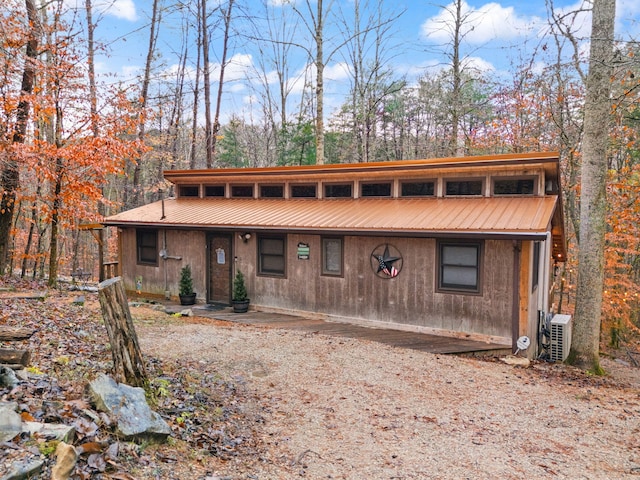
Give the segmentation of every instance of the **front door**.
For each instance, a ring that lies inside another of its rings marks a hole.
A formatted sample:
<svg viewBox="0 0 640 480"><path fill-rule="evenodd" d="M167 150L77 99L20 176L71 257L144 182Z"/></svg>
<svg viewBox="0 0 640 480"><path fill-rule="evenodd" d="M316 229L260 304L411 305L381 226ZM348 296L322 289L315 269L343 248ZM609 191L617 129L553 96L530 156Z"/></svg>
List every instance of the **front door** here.
<svg viewBox="0 0 640 480"><path fill-rule="evenodd" d="M231 249L232 239L231 235L219 234L208 234L208 253L209 261L207 303L219 303L229 305L231 300L232 263L233 259Z"/></svg>

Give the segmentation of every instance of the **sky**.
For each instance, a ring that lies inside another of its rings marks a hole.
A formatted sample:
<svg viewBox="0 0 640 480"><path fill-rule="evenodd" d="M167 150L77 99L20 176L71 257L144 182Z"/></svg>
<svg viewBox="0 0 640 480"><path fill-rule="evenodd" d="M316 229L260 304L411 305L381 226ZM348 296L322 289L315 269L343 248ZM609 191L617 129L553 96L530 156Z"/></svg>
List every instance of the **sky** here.
<svg viewBox="0 0 640 480"><path fill-rule="evenodd" d="M519 64L528 60L535 49L541 49L548 40L547 0L505 0L493 2L466 0L463 6L471 27L466 33L462 52L466 62L490 75L505 77ZM413 82L426 72L441 69L445 58L442 54L449 39L446 26L451 17L442 6L451 7L444 2L431 2L424 0L382 0L381 4L391 16L398 15L388 45L396 47L388 58L394 74ZM99 74L114 81L135 82L144 66L148 40L152 0L94 0L94 17L97 21L96 38L108 45L108 54L99 56L97 66ZM227 68L223 109L228 118L232 111L250 114L256 103L255 89L251 88L251 73L260 61L260 54L251 42L235 38L232 43L231 62ZM169 75L176 71L181 40L181 23L179 15L164 12L165 21L160 28L155 73ZM339 55L335 55L325 69L327 115L339 108L348 84L349 62ZM640 2L636 0L617 0L616 31L619 38L628 38L638 30L640 19ZM590 13L571 16L571 27L577 38L582 41L582 48L587 49L590 30ZM290 61L298 69L297 84L292 86L294 92L302 89L307 58L301 49L292 49ZM584 0L552 0L558 14L579 9ZM261 15L263 0L235 0L250 15ZM212 81L217 78L219 47L212 41ZM344 11L352 10L353 0L333 0L332 8ZM278 10L278 2L295 2L303 9L305 0L267 0ZM301 29L295 40L308 44L309 40ZM332 22L327 19L327 38L332 34ZM234 24L242 30L247 30L240 19ZM162 0L163 6L168 7L177 2ZM211 5L226 0L208 0ZM326 6L332 0L324 0Z"/></svg>

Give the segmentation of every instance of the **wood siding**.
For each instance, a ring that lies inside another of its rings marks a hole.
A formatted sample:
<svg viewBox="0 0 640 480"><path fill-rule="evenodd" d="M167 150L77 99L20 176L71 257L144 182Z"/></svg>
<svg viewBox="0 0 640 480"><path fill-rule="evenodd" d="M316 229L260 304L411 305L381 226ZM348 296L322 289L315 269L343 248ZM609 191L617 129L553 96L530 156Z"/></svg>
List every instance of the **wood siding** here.
<svg viewBox="0 0 640 480"><path fill-rule="evenodd" d="M288 238L287 278L256 277L252 261L242 266L250 279L249 289L253 305L276 308L321 313L331 316L438 330L445 332L465 332L488 336L511 338L513 262L512 241L486 241L484 248L483 295L464 295L452 293L439 293L435 291L436 241L432 239L408 238L364 237L344 236L344 277L320 276L321 236L291 234ZM370 253L381 243L390 243L403 254L403 269L394 279L381 279L375 275L370 265ZM298 260L296 253L298 241L309 244L311 253L309 260Z"/></svg>
<svg viewBox="0 0 640 480"><path fill-rule="evenodd" d="M484 241L481 295L436 292L436 240L425 238L374 237L344 236L344 275L340 277L321 275L321 235L287 234L287 270L285 279L257 275L257 237L255 233L247 243L240 241L236 232L233 236L235 258L227 258L245 274L249 296L254 307L323 315L349 320L402 325L410 329L440 332L450 334L460 333L511 339L513 296L513 241L489 240ZM135 258L136 246L135 229L122 229L123 275L127 290L136 291L135 276L142 276L142 293L161 296L168 290L172 296L176 297L180 269L189 262L192 268L195 288L199 302L206 302L206 268L207 262L206 233L198 231L166 230L167 255L183 258L159 260L157 267L138 265ZM386 243L393 244L403 255L403 267L398 277L386 279L377 277L371 267L370 254L378 245ZM310 255L308 260L297 259L298 242L309 244ZM158 240L159 249L164 247L164 232L160 229Z"/></svg>

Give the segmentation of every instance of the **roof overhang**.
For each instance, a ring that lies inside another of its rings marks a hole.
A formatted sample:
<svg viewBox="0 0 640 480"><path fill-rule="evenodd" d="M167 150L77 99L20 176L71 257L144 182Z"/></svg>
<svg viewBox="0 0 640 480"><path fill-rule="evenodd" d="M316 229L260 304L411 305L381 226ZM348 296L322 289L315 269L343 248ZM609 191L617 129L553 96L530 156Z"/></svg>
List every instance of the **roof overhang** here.
<svg viewBox="0 0 640 480"><path fill-rule="evenodd" d="M554 196L541 197L426 198L352 199L256 199L197 198L166 199L106 218L103 225L123 227L270 232L307 233L345 235L432 237L523 239L545 239L553 229L553 223L559 218L557 214L558 198ZM558 242L557 252L563 258L562 242Z"/></svg>

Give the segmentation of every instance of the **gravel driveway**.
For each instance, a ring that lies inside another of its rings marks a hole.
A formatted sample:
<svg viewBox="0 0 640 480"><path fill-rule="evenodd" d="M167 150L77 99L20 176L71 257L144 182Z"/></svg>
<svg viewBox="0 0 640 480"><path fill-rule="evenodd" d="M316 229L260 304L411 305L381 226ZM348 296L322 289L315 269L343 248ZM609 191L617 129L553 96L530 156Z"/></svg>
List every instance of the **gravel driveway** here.
<svg viewBox="0 0 640 480"><path fill-rule="evenodd" d="M148 323L137 328L143 352L164 359L190 359L244 385L259 399L244 407L258 413L265 420L259 429L265 452L258 458L239 458L210 468L216 470L207 478L308 479L607 479L640 478L640 394L636 368L604 363L621 374L615 378L594 378L562 365L536 364L528 368L510 366L495 360L491 361L432 354L382 345L373 342L259 327L200 320L158 324Z"/></svg>

